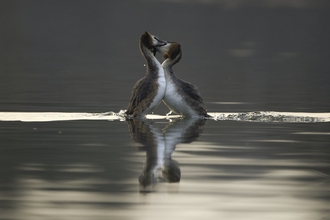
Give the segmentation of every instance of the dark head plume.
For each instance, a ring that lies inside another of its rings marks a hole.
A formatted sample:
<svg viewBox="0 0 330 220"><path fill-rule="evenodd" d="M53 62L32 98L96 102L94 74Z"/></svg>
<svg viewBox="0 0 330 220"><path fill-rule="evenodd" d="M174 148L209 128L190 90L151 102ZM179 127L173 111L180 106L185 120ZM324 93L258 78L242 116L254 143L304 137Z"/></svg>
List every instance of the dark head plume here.
<svg viewBox="0 0 330 220"><path fill-rule="evenodd" d="M181 46L180 44L175 42L171 42L170 45L170 47L168 51L163 54L164 59L165 59L169 58L173 60L174 59L181 53Z"/></svg>

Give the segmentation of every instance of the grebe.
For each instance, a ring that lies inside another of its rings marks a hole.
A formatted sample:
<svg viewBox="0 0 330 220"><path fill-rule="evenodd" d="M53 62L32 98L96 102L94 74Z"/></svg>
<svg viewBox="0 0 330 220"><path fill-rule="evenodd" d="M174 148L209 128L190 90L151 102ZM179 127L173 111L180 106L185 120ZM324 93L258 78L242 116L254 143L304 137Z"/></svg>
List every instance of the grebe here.
<svg viewBox="0 0 330 220"><path fill-rule="evenodd" d="M133 88L131 97L126 114L130 117L134 117L143 118L148 113L157 107L164 97L166 85L164 70L160 63L155 56L157 47L166 45L167 42L160 39L154 36L147 32L145 32L140 38L140 49L141 53L144 57L147 63L146 65L147 69L146 75L142 79L138 80Z"/></svg>
<svg viewBox="0 0 330 220"><path fill-rule="evenodd" d="M179 62L182 56L181 45L175 42L168 42L167 44L158 48L163 52L163 56L165 60L162 64L163 69L164 67L166 82L166 86L165 95L163 101L169 108L172 111L185 117L210 117L205 109L202 98L196 86L190 83L184 81L176 77L172 69L175 64Z"/></svg>

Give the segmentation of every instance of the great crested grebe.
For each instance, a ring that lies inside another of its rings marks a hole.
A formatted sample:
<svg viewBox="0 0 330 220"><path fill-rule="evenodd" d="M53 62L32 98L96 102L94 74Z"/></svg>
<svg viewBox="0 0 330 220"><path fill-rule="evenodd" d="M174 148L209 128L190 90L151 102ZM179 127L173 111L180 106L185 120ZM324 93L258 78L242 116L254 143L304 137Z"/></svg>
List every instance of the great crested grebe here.
<svg viewBox="0 0 330 220"><path fill-rule="evenodd" d="M175 64L179 62L182 56L181 45L175 42L168 42L167 44L158 48L163 52L163 56L165 60L162 64L163 69L164 67L166 82L166 88L164 97L163 102L168 106L170 110L185 117L210 117L205 109L202 98L196 86L190 83L184 81L175 76L174 72L172 68Z"/></svg>
<svg viewBox="0 0 330 220"><path fill-rule="evenodd" d="M142 118L151 111L157 107L164 97L166 85L164 70L162 66L155 56L158 47L166 45L167 42L162 40L151 34L146 31L140 38L140 50L146 61L147 62L146 67L147 68L145 76L136 82L135 86L133 88L131 97L126 114L130 117L135 117Z"/></svg>

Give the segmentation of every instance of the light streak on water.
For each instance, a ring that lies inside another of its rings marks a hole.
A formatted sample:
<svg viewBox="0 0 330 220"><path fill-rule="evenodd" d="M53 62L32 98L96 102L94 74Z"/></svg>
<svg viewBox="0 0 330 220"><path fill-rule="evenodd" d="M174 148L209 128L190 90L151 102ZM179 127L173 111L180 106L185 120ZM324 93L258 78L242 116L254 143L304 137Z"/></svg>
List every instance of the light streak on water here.
<svg viewBox="0 0 330 220"><path fill-rule="evenodd" d="M207 113L212 116L211 120L222 121L228 121L255 122L276 122L299 123L305 123L328 122L330 121L330 113L324 113L290 112L259 111L253 112L229 113L212 112ZM0 121L10 121L33 122L42 122L61 121L84 120L104 120L113 121L117 120L124 121L125 119L124 115L121 111L117 113L113 112L97 113L73 112L0 112ZM145 117L148 119L166 119L170 120L176 118L180 118L180 115L162 115L150 114Z"/></svg>

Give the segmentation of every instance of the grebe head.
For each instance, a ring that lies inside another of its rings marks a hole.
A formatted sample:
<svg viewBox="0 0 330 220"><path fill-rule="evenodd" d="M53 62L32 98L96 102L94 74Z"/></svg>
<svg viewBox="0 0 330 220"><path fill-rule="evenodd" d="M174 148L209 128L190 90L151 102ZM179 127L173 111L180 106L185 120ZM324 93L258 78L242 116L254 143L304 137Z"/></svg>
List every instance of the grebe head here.
<svg viewBox="0 0 330 220"><path fill-rule="evenodd" d="M165 60L162 64L163 67L167 69L170 68L181 60L182 56L181 46L179 43L175 42L168 42L166 45L159 47L159 51L160 49L162 53L163 51L163 57ZM171 73L171 70L170 71Z"/></svg>
<svg viewBox="0 0 330 220"><path fill-rule="evenodd" d="M168 42L166 45L158 47L161 52L163 52L163 55L164 59L169 59L173 60L180 55L181 57L181 45L179 43L175 42Z"/></svg>
<svg viewBox="0 0 330 220"><path fill-rule="evenodd" d="M147 32L146 32L141 36L140 41L145 47L146 47L155 55L157 51L160 52L158 49L158 47L164 46L168 43L166 41L161 39L158 37L151 34Z"/></svg>

